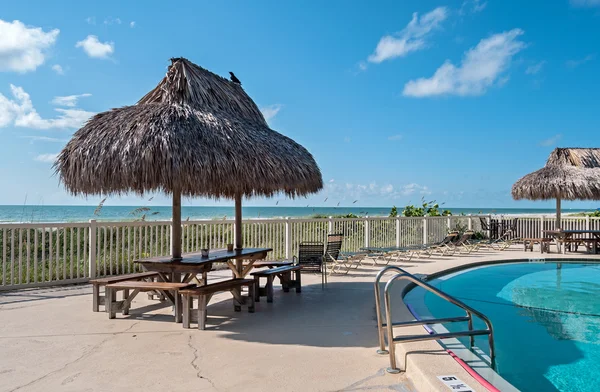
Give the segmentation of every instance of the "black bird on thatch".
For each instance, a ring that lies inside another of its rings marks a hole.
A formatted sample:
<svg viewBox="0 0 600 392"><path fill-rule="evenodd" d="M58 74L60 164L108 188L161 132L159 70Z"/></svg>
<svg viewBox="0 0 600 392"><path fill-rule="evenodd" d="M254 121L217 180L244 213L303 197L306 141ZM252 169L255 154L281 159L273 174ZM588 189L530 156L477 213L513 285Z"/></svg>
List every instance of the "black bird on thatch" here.
<svg viewBox="0 0 600 392"><path fill-rule="evenodd" d="M240 85L241 85L241 81L237 78L233 72L229 72L230 74L230 79L231 81Z"/></svg>

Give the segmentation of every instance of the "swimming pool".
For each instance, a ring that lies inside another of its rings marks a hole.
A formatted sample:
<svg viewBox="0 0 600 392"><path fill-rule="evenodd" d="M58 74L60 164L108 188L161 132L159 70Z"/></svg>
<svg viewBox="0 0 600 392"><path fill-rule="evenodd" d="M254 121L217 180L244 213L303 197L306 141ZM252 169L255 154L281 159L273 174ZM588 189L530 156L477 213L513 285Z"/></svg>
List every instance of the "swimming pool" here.
<svg viewBox="0 0 600 392"><path fill-rule="evenodd" d="M491 265L469 269L432 280L429 283L484 313L493 322L496 350L497 372L514 386L523 391L600 391L600 264L570 261L566 262L523 262ZM406 295L404 301L412 306L420 316L448 317L462 314L462 310L419 288L415 288ZM476 337L476 345L488 355L487 337ZM450 330L466 329L466 322L444 325ZM485 328L483 322L475 320L475 327Z"/></svg>

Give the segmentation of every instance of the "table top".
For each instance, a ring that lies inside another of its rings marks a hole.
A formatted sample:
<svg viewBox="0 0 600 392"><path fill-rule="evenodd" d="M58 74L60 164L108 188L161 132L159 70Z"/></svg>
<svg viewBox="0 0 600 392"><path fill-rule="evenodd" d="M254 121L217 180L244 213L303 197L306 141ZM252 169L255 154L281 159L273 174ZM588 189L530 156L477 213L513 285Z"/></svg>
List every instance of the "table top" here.
<svg viewBox="0 0 600 392"><path fill-rule="evenodd" d="M200 252L183 254L182 256L182 260L174 261L171 256L164 256L135 260L134 262L145 265L150 264L162 264L185 265L199 265L220 262L226 262L233 259L247 259L264 253L266 257L267 252L272 251L272 248L245 248L241 250L228 251L224 249L209 250L209 256L203 257Z"/></svg>

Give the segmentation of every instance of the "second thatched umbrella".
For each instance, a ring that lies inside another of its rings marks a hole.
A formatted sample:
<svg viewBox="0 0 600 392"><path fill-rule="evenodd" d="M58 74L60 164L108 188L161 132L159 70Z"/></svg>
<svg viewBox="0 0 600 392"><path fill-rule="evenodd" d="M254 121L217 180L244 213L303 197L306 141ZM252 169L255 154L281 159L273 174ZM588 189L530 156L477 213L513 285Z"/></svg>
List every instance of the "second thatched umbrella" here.
<svg viewBox="0 0 600 392"><path fill-rule="evenodd" d="M236 249L242 249L241 222L241 197L270 196L281 191L291 197L317 192L323 186L321 173L312 155L303 147L284 135L270 129L258 107L239 85L210 72L182 58L175 58L162 81L136 104L97 114L76 132L57 158L55 168L65 186L71 193L80 195L138 193L161 191L173 195L173 232L171 253L174 260L181 260L181 196L235 199L236 237Z"/></svg>
<svg viewBox="0 0 600 392"><path fill-rule="evenodd" d="M550 154L545 167L521 178L512 186L512 195L514 199L545 200L556 199L557 214L556 219L556 229L561 230L561 200L600 200L600 148L557 148Z"/></svg>

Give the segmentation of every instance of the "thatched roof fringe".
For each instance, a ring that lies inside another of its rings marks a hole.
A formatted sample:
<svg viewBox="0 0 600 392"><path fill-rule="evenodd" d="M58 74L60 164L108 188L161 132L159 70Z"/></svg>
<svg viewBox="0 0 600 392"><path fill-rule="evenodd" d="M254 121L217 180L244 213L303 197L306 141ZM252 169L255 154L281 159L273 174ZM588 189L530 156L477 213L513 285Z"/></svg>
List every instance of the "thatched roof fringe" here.
<svg viewBox="0 0 600 392"><path fill-rule="evenodd" d="M184 59L174 59L164 79L136 104L98 114L76 133L56 159L55 169L68 190L74 194L115 194L163 191L167 193L180 188L182 196L228 197L265 195L270 196L281 191L291 197L319 191L323 185L320 171L312 155L303 147L289 138L269 128L257 106L239 85L212 73Z"/></svg>
<svg viewBox="0 0 600 392"><path fill-rule="evenodd" d="M557 148L550 155L545 167L521 178L512 186L512 195L514 199L547 200L559 198L565 200L600 200L600 149L594 148Z"/></svg>

